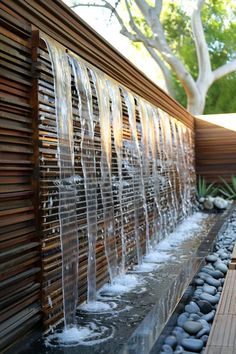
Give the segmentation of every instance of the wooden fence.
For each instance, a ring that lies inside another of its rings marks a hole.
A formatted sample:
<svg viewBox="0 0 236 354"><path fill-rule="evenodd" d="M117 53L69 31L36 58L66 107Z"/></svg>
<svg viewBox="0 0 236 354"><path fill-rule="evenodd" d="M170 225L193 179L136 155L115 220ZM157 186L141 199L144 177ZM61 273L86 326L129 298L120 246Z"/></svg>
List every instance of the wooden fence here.
<svg viewBox="0 0 236 354"><path fill-rule="evenodd" d="M196 173L206 178L210 182L219 180L219 175L229 180L232 175L236 176L236 114L226 114L224 115L216 115L202 116L195 119L195 143L196 165Z"/></svg>
<svg viewBox="0 0 236 354"><path fill-rule="evenodd" d="M48 203L48 190L54 191L51 182L57 172L55 142L52 132L55 125L53 81L51 67L45 45L40 38L40 33L45 33L53 38L130 89L184 124L193 131L194 123L193 117L182 107L154 84L111 47L60 1L2 0L0 4L0 34L1 38L0 79L0 127L1 131L0 140L1 167L0 174L0 194L1 202L0 206L1 283L0 293L1 305L1 350L5 350L19 339L35 330L41 323L42 313L44 317L44 329L60 319L62 314L60 268L61 259L57 215ZM80 276L80 295L81 301L85 298L86 290L87 243L85 235L86 220L82 212L80 222L80 235L82 248L80 256L81 271ZM99 237L97 247L98 268L97 272L98 286L102 284L107 278L106 262L104 257L103 244ZM127 121L127 114L123 104L123 118Z"/></svg>

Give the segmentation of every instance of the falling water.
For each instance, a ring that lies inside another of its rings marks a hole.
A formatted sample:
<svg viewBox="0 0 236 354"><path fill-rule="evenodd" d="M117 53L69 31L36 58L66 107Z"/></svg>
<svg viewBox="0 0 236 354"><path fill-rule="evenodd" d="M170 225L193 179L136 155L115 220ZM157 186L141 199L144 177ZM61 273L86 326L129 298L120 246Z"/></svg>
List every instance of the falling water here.
<svg viewBox="0 0 236 354"><path fill-rule="evenodd" d="M65 329L75 324L75 317L78 298L78 229L76 211L76 189L74 163L73 128L73 122L71 92L71 72L67 56L63 48L55 41L47 37L45 37L52 65L54 77L55 97L56 121L56 125L58 140L58 163L60 171L60 176L58 184L59 194L59 210L60 236L62 255L62 284L64 315L64 321Z"/></svg>
<svg viewBox="0 0 236 354"><path fill-rule="evenodd" d="M181 176L183 183L182 182L183 188L183 200L182 209L183 215L185 218L188 214L188 200L187 196L188 190L187 192L188 186L188 180L189 182L187 168L188 168L187 164L187 160L185 148L184 139L184 131L186 128L180 123L177 124L178 137L180 149L180 156L181 160L180 164L181 172Z"/></svg>
<svg viewBox="0 0 236 354"><path fill-rule="evenodd" d="M110 112L110 107L109 94L105 75L95 70L91 70L91 74L95 85L98 99L99 116L100 120L101 138L102 147L101 156L101 180L100 185L103 205L104 225L105 250L108 263L108 269L110 277L110 281L113 282L114 278L118 275L117 252L116 238L114 224L114 207L112 189L111 162L111 157L112 153L111 146L111 135Z"/></svg>
<svg viewBox="0 0 236 354"><path fill-rule="evenodd" d="M107 80L108 91L111 101L111 118L113 130L114 138L114 143L117 156L117 160L119 180L119 189L118 193L119 197L120 226L121 240L122 248L122 252L121 265L119 270L119 274L125 273L126 255L126 236L124 230L124 219L122 206L123 204L123 197L122 199L123 191L123 179L122 172L123 150L123 130L122 109L122 105L119 87L111 80Z"/></svg>
<svg viewBox="0 0 236 354"><path fill-rule="evenodd" d="M149 173L149 158L150 160L149 151L149 127L148 108L147 103L146 103L140 98L139 97L138 101L142 130L142 143L141 147L143 152L142 157L142 186L143 206L145 218L146 241L146 252L150 252L151 248L149 222L147 204L146 198L147 190L145 190L145 184L148 185Z"/></svg>
<svg viewBox="0 0 236 354"><path fill-rule="evenodd" d="M96 166L94 138L93 110L92 101L92 95L90 83L86 67L83 62L80 62L71 56L70 60L73 70L76 88L79 99L79 107L81 122L81 160L84 179L84 183L86 200L87 228L88 242L88 259L87 282L87 302L96 301L96 250L97 228L97 187Z"/></svg>
<svg viewBox="0 0 236 354"><path fill-rule="evenodd" d="M117 83L113 80L72 53L66 53L63 47L46 38L54 75L55 86L56 126L58 142L58 163L60 171L60 178L58 182L59 200L59 210L58 214L62 254L62 284L65 324L67 328L75 323L75 314L78 298L78 229L77 220L81 212L76 206L76 180L82 179L84 183L84 212L87 218L86 222L88 246L87 289L87 302L96 301L96 248L100 242L99 246L105 254L111 284L131 263L130 257L135 245L138 266L142 263L144 244L147 252L155 248L160 240L167 236L182 216L187 216L192 210L192 197L194 193L194 173L191 131L182 124ZM80 112L74 120L77 131L80 127L80 146L78 159L81 163L81 176L76 176L74 165L73 120L71 85L77 94L73 106ZM118 181L118 195L116 197L114 181ZM98 238L98 231L102 231L103 238ZM123 117L122 102L124 106L124 115Z"/></svg>
<svg viewBox="0 0 236 354"><path fill-rule="evenodd" d="M135 230L134 231L135 235L137 255L137 261L139 266L142 262L142 247L141 243L140 218L140 202L145 214L145 221L147 222L148 218L147 213L146 201L145 192L143 172L141 154L139 145L137 128L136 123L136 117L134 96L129 92L123 89L123 93L128 112L129 123L131 132L132 145L132 149L133 157L132 155L133 179L133 189L134 211Z"/></svg>

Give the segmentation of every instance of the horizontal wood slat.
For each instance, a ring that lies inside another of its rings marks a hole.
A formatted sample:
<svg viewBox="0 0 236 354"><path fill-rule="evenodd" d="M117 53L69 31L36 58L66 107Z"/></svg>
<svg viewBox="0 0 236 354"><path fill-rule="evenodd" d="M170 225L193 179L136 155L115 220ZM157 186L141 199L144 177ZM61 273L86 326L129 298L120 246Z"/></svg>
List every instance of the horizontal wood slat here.
<svg viewBox="0 0 236 354"><path fill-rule="evenodd" d="M41 318L40 309L40 280L39 275L41 270L40 261L40 246L39 237L36 228L33 196L35 191L32 185L32 173L34 169L34 158L32 119L32 104L31 100L32 88L31 30L31 26L21 19L16 17L8 7L0 2L0 35L1 39L0 54L0 248L1 252L0 259L1 263L0 270L1 274L0 299L1 332L0 347L1 353L17 339L31 331Z"/></svg>
<svg viewBox="0 0 236 354"><path fill-rule="evenodd" d="M193 130L194 125L193 118L183 107L159 88L115 49L108 44L104 39L93 30L79 17L60 0L55 0L51 3L46 0L35 1L27 0L1 0L9 8L41 30L90 63L97 67L122 84L155 105L165 110L171 115L184 123Z"/></svg>
<svg viewBox="0 0 236 354"><path fill-rule="evenodd" d="M195 118L195 143L196 165L196 173L206 178L210 182L218 180L218 177L221 176L229 180L232 175L236 175L236 131L231 130L204 120L204 119ZM222 125L224 122L224 118L222 118ZM228 119L234 119L229 117Z"/></svg>

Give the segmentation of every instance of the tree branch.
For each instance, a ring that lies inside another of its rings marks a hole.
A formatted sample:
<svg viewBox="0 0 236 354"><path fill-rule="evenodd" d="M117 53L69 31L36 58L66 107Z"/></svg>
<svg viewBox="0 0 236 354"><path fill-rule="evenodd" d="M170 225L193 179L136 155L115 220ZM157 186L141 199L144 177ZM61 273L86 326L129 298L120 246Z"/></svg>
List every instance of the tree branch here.
<svg viewBox="0 0 236 354"><path fill-rule="evenodd" d="M160 16L162 8L162 0L156 0L155 3L155 8L154 6L155 10L155 13L158 18L160 18Z"/></svg>
<svg viewBox="0 0 236 354"><path fill-rule="evenodd" d="M173 82L171 73L170 69L166 66L164 62L154 49L149 47L144 43L144 45L146 49L149 53L153 59L157 64L160 68L163 74L166 86L169 94L174 98L175 98L175 93L173 87Z"/></svg>
<svg viewBox="0 0 236 354"><path fill-rule="evenodd" d="M199 75L198 76L197 83L201 83L207 81L205 80L210 80L211 82L210 76L212 70L208 48L203 28L201 17L201 10L204 4L205 0L198 0L195 7L194 7L191 18L191 26L193 34L193 37L196 49L197 56L198 62Z"/></svg>
<svg viewBox="0 0 236 354"><path fill-rule="evenodd" d="M213 82L221 78L226 75L235 71L236 73L236 59L223 65L212 72L213 76Z"/></svg>

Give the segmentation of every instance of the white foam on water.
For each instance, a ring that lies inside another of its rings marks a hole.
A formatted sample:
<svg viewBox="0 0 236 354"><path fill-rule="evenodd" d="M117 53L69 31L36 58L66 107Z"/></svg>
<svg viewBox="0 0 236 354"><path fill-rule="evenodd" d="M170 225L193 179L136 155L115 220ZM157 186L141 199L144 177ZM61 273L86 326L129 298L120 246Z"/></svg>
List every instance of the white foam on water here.
<svg viewBox="0 0 236 354"><path fill-rule="evenodd" d="M94 301L90 301L90 302L82 304L83 305L79 306L79 309L86 312L98 313L102 313L111 312L117 305L113 302L108 302Z"/></svg>
<svg viewBox="0 0 236 354"><path fill-rule="evenodd" d="M164 240L160 242L157 246L156 251L167 251L172 249L180 244L186 240L191 238L195 235L196 231L200 230L201 229L203 220L207 218L209 216L206 214L204 214L200 212L197 212L185 219L182 223L178 225L174 231Z"/></svg>
<svg viewBox="0 0 236 354"><path fill-rule="evenodd" d="M151 251L151 252L145 255L144 258L144 262L151 263L162 263L168 261L172 257L171 255L166 253L167 252L155 251Z"/></svg>
<svg viewBox="0 0 236 354"><path fill-rule="evenodd" d="M129 274L124 274L124 275L116 277L113 282L112 284L106 284L100 289L99 293L106 294L104 295L109 294L110 296L114 296L123 294L129 292L133 290L139 285L141 284L141 281L137 276Z"/></svg>
<svg viewBox="0 0 236 354"><path fill-rule="evenodd" d="M157 269L159 265L158 265L154 263L147 263L145 262L141 264L142 265L136 266L134 268L134 272L141 273L151 272L152 271Z"/></svg>
<svg viewBox="0 0 236 354"><path fill-rule="evenodd" d="M110 329L104 326L99 326L95 323L90 323L84 326L73 327L68 329L65 329L61 332L56 331L56 332L52 334L47 336L45 340L45 345L48 347L74 347L80 345L90 346L101 343L110 339L114 336L114 329L112 326ZM110 333L107 335L108 331Z"/></svg>

